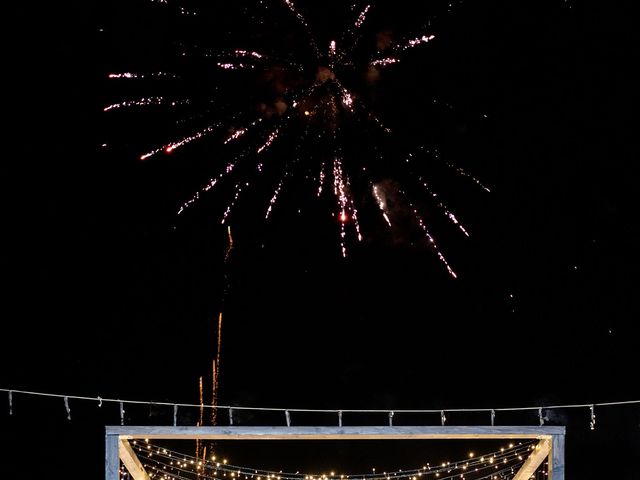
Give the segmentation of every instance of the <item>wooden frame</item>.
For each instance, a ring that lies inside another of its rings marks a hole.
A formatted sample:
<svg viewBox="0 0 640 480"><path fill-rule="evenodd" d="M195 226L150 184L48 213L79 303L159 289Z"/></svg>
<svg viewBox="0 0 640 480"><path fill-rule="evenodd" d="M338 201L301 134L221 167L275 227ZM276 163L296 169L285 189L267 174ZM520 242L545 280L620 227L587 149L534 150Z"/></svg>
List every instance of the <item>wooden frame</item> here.
<svg viewBox="0 0 640 480"><path fill-rule="evenodd" d="M465 439L538 439L539 443L514 478L514 480L527 480L543 461L548 458L548 480L564 480L564 458L565 426L430 426L366 427L197 427L177 426L173 427L153 426L107 426L105 438L105 480L118 480L121 459L134 480L149 480L148 476L129 444L130 439L156 439L245 440L372 440Z"/></svg>

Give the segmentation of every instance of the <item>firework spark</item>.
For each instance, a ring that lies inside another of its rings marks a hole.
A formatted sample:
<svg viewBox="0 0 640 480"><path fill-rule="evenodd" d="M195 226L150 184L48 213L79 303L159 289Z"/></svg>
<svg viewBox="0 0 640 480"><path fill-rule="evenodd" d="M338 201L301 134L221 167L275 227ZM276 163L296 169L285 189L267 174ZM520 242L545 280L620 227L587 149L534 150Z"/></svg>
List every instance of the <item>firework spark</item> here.
<svg viewBox="0 0 640 480"><path fill-rule="evenodd" d="M159 97L150 97L133 100L125 101L109 105L103 108L103 112L119 109L137 107L142 107L152 105L164 105L173 107L175 106L188 105L192 102L188 99L176 100L167 100L163 97L157 96Z"/></svg>
<svg viewBox="0 0 640 480"><path fill-rule="evenodd" d="M387 207L379 191L378 187L375 184L372 189L373 190L373 194L376 200L381 211L383 217L389 226L389 227L393 227L392 226L390 219L387 213Z"/></svg>
<svg viewBox="0 0 640 480"><path fill-rule="evenodd" d="M354 29L359 29L364 23L366 19L366 16L371 6L372 5L366 5L362 12L359 15L354 25Z"/></svg>
<svg viewBox="0 0 640 480"><path fill-rule="evenodd" d="M443 264L452 278L457 278L457 274L455 272L451 267L442 253L439 248L434 238L428 229L426 225L424 220L418 211L410 201L407 201L411 209L418 224L421 228L429 242L430 245L434 250L439 259Z"/></svg>
<svg viewBox="0 0 640 480"><path fill-rule="evenodd" d="M108 79L137 79L160 78L180 78L176 75L171 73L163 72L137 73L133 72L125 72L121 73L112 73L108 74Z"/></svg>
<svg viewBox="0 0 640 480"><path fill-rule="evenodd" d="M211 133L221 125L218 123L209 126L202 130L192 135L185 137L178 141L170 143L146 153L140 156L140 160L144 160L163 151L166 153L170 153L175 150L195 140L202 138L207 135Z"/></svg>

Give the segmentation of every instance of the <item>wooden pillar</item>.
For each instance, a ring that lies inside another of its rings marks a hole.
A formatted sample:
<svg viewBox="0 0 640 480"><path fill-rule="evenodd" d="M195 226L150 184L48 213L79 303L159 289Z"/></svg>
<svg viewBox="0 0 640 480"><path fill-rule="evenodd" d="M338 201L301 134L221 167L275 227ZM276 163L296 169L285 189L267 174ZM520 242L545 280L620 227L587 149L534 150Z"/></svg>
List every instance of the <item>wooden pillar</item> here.
<svg viewBox="0 0 640 480"><path fill-rule="evenodd" d="M563 434L552 436L552 446L549 458L549 465L548 480L565 480L565 435Z"/></svg>
<svg viewBox="0 0 640 480"><path fill-rule="evenodd" d="M119 480L120 459L119 456L119 435L107 433L105 436L105 480Z"/></svg>

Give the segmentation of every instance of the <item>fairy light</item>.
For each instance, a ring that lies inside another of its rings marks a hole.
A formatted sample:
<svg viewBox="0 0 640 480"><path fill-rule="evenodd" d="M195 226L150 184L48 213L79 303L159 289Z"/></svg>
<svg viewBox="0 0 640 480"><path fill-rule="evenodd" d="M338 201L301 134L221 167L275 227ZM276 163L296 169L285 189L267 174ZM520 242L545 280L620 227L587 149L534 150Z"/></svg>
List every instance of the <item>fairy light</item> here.
<svg viewBox="0 0 640 480"><path fill-rule="evenodd" d="M227 465L222 466L219 473L217 464L215 467L197 459L181 454L184 458L184 462L178 462L177 467L185 472L198 473L199 478L210 480L214 478L207 472L212 472L216 478L220 478L220 472L223 477L239 478L243 476L247 480L261 480L263 474L269 480L329 480L337 475L334 469L330 474L323 473L316 476L298 472L293 473L273 472L246 467ZM490 467L480 467L480 461L467 459L454 462L448 461L444 462L432 472L437 478L444 474L444 478L450 479L457 475L465 479L465 475L470 469L477 472ZM421 473L431 467L424 466L420 470L399 470L395 472L384 472L378 475L374 467L371 474L354 474L352 478L362 480L395 480L400 479L415 480L417 471ZM520 452L525 449L530 449L530 445L519 444L516 448L493 453L488 456L501 461L501 465L506 465L506 470L498 470L497 466L492 467L496 475L501 476L504 472L510 470L513 474L513 467L523 460L516 460ZM175 463L171 457L171 451L160 447L153 447L153 451L158 454L139 452L147 456L147 460L152 462L157 466L166 472L174 472ZM351 478L341 474L340 478Z"/></svg>

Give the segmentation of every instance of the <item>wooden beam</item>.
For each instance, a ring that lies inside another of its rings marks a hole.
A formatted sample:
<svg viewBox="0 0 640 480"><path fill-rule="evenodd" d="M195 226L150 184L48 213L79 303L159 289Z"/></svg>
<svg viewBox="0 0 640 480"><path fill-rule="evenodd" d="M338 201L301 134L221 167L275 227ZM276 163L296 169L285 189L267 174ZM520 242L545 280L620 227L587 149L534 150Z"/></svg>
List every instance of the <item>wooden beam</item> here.
<svg viewBox="0 0 640 480"><path fill-rule="evenodd" d="M118 449L118 445L119 439L118 435L106 433L105 440L105 480L119 480L120 476L119 472L120 464Z"/></svg>
<svg viewBox="0 0 640 480"><path fill-rule="evenodd" d="M549 463L548 480L565 480L565 457L564 453L565 449L565 435L554 435L552 439L552 445L549 457Z"/></svg>
<svg viewBox="0 0 640 480"><path fill-rule="evenodd" d="M127 439L120 438L119 443L119 456L125 466L134 480L150 480L149 476L129 443Z"/></svg>
<svg viewBox="0 0 640 480"><path fill-rule="evenodd" d="M175 427L149 426L108 426L106 431L128 439L178 439L243 440L363 440L374 439L378 440L449 439L549 439L554 435L565 435L565 428L553 426L546 427L528 426L474 426L470 427L450 426L421 426L375 427L371 426L351 427L244 427L237 426L221 427L201 427L179 426Z"/></svg>
<svg viewBox="0 0 640 480"><path fill-rule="evenodd" d="M537 469L548 456L551 450L551 439L542 439L536 446L533 452L525 461L523 465L513 478L513 480L528 480L534 474Z"/></svg>

